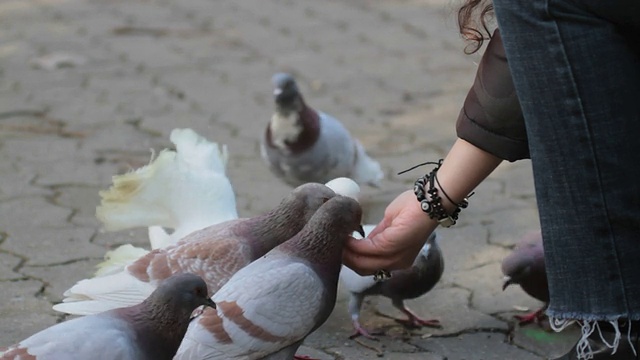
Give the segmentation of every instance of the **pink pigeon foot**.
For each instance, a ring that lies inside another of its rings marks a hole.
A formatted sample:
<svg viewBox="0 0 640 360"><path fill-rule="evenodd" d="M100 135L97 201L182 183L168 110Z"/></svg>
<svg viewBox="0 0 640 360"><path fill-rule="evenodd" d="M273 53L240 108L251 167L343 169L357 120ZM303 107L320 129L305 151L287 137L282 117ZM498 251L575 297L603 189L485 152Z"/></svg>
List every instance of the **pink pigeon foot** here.
<svg viewBox="0 0 640 360"><path fill-rule="evenodd" d="M546 306L528 314L522 315L514 315L514 318L518 319L520 325L524 325L532 323L539 323L544 317L545 316L544 311L546 310Z"/></svg>
<svg viewBox="0 0 640 360"><path fill-rule="evenodd" d="M419 328L424 326L438 328L442 328L440 321L436 319L423 319L418 316L414 313L405 307L405 308L401 309L408 317L408 319L396 319L396 322L400 323L408 327Z"/></svg>
<svg viewBox="0 0 640 360"><path fill-rule="evenodd" d="M308 356L304 355L295 355L293 359L296 360L320 360L318 359L312 358Z"/></svg>
<svg viewBox="0 0 640 360"><path fill-rule="evenodd" d="M353 322L353 326L355 330L353 334L349 336L349 339L353 339L357 337L362 336L368 339L376 341L379 341L375 336L370 333L363 327L361 325L358 320L354 320Z"/></svg>

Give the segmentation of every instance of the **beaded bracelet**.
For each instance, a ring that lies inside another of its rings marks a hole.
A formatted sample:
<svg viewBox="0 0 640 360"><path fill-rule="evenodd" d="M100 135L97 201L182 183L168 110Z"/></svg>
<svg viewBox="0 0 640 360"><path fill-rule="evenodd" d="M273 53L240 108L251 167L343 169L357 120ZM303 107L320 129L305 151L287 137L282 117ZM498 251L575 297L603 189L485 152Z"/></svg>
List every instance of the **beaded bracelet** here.
<svg viewBox="0 0 640 360"><path fill-rule="evenodd" d="M437 178L437 172L442 164L443 158L436 162L428 162L417 166L428 164L435 164L436 166L431 172L417 179L414 185L414 192L420 204L423 211L428 214L431 219L436 219L443 227L450 227L456 224L460 211L468 206L468 199L473 193L464 198L460 203L456 203L449 197L440 184ZM452 213L448 214L442 205L442 198L438 195L438 190L435 186L436 183L445 197L456 206ZM400 173L408 171L416 167L411 168ZM427 200L427 193L429 197Z"/></svg>

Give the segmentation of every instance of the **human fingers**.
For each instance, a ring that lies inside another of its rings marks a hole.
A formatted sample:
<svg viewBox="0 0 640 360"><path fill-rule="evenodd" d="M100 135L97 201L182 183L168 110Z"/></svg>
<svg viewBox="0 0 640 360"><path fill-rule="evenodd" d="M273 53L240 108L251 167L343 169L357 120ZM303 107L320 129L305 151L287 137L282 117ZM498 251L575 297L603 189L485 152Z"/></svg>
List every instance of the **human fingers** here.
<svg viewBox="0 0 640 360"><path fill-rule="evenodd" d="M373 238L367 238L358 240L354 239L350 239L345 246L343 253L343 262L355 271L362 275L370 275L382 269L391 271L405 268L411 265L415 256L404 254L408 249L397 248L393 246L389 246L389 242L384 239L385 231Z"/></svg>

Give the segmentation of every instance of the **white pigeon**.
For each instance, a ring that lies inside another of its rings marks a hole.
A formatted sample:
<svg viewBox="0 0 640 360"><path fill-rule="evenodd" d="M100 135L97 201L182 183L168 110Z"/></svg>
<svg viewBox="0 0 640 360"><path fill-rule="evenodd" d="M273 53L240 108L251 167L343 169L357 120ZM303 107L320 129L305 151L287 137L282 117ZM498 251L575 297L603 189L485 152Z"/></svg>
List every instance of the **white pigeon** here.
<svg viewBox="0 0 640 360"><path fill-rule="evenodd" d="M192 359L245 359L292 359L300 345L308 335L324 323L334 308L344 243L350 238L353 230L363 234L361 226L362 211L357 201L345 196L335 196L323 204L298 234L239 271L212 297L217 306L217 310L205 309L201 316L192 322L176 355L175 360Z"/></svg>
<svg viewBox="0 0 640 360"><path fill-rule="evenodd" d="M317 182L324 183L338 177L348 177L360 184L378 187L384 176L379 163L368 155L360 142L354 138L342 123L330 115L315 110L307 105L293 77L289 74L279 73L272 77L276 109L264 133L261 143L261 155L271 171L279 178L291 186L297 186L306 182Z"/></svg>
<svg viewBox="0 0 640 360"><path fill-rule="evenodd" d="M174 129L170 135L170 141L176 145L176 151L165 149L148 165L126 174L113 176L113 186L106 191L100 191L101 204L96 211L97 218L103 223L106 230L115 231L138 227L148 227L151 249L161 248L176 242L194 231L238 217L234 190L226 174L228 155L227 146L211 142L190 129ZM129 263L147 253L147 250L129 245L124 245L107 253L104 262L98 265L97 276L112 274L122 270ZM169 235L163 228L173 229Z"/></svg>
<svg viewBox="0 0 640 360"><path fill-rule="evenodd" d="M131 307L106 312L96 315L77 318L60 323L39 332L16 344L0 350L0 360L85 360L89 359L104 360L170 360L174 356L187 329L193 310L202 305L215 308L213 301L207 296L209 292L205 283L200 277L192 274L181 274L168 279L141 304Z"/></svg>
<svg viewBox="0 0 640 360"><path fill-rule="evenodd" d="M237 219L219 223L191 233L178 243L154 250L131 263L122 271L109 275L82 280L65 292L63 302L54 306L54 310L77 315L93 314L110 309L137 304L149 295L163 280L176 273L191 272L199 275L206 281L210 291L215 292L236 272L240 269L299 232L319 207L327 200L335 196L335 192L323 184L309 183L296 188L273 209L267 213L250 218Z"/></svg>

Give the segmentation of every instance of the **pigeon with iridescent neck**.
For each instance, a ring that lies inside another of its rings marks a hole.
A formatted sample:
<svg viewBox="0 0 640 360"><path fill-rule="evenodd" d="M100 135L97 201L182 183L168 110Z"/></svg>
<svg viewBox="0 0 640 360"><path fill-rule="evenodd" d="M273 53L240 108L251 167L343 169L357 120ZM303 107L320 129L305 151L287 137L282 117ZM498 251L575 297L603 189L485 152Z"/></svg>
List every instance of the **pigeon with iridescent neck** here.
<svg viewBox="0 0 640 360"><path fill-rule="evenodd" d="M188 327L193 310L203 305L215 308L214 302L209 298L206 283L199 277L193 274L180 274L168 279L159 287L142 303L134 306L105 312L95 315L77 318L54 325L16 344L0 350L0 360L85 360L89 359L106 360L169 360L173 358Z"/></svg>
<svg viewBox="0 0 640 360"><path fill-rule="evenodd" d="M422 319L403 304L405 300L420 297L432 289L439 282L444 270L444 259L440 248L437 242L437 233L433 232L429 237L410 268L392 271L389 279L377 283L372 276L361 276L346 266L342 267L340 278L346 289L350 292L349 311L355 331L351 338L361 335L371 339L376 339L360 323L360 311L364 298L371 295L382 295L392 300L393 306L405 314L408 319L396 319L397 322L409 327L420 327L425 326L440 327L440 321L433 319ZM369 233L375 226L365 229L365 233Z"/></svg>
<svg viewBox="0 0 640 360"><path fill-rule="evenodd" d="M217 309L213 311L205 310L201 316L191 324L175 359L220 359L292 359L304 339L325 322L334 308L344 245L354 230L363 235L361 224L362 211L357 201L345 196L335 196L322 205L300 232L290 239L236 273L212 298L217 303Z"/></svg>
<svg viewBox="0 0 640 360"><path fill-rule="evenodd" d="M308 106L292 76L283 72L273 75L272 81L274 88L275 111L262 138L261 148L262 156L272 172L279 178L291 186L297 186L306 182L317 182L324 183L338 177L349 177L358 183L378 187L384 176L380 164L369 156L360 142L352 136L342 123L333 117Z"/></svg>
<svg viewBox="0 0 640 360"><path fill-rule="evenodd" d="M541 308L529 314L514 316L523 324L540 321L545 316L544 313L548 305L550 298L544 258L544 250L541 232L539 230L533 232L527 233L516 246L512 252L502 261L502 271L505 276L505 280L503 284L503 291L509 286L515 284L520 285L523 291L529 295L544 303Z"/></svg>

